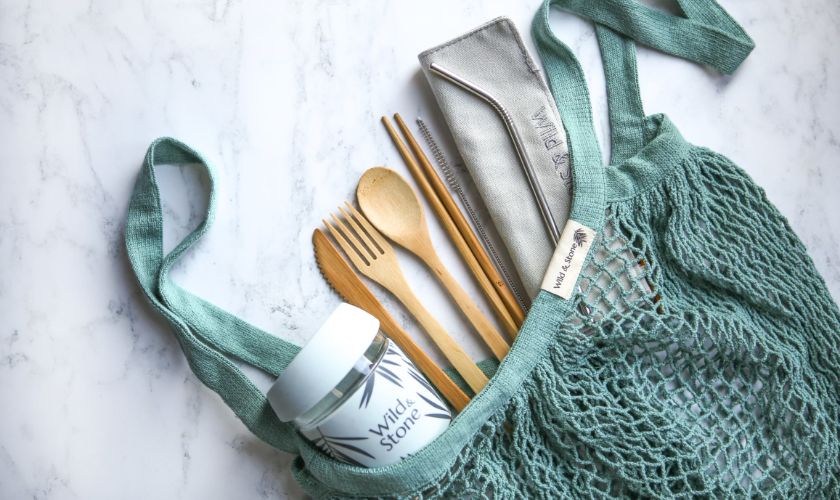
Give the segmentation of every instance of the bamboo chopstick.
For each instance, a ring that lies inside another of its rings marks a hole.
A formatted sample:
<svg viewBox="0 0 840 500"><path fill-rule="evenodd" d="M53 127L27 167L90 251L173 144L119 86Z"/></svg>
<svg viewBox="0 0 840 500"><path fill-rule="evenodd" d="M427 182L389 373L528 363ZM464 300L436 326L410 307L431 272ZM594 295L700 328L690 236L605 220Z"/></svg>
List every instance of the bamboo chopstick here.
<svg viewBox="0 0 840 500"><path fill-rule="evenodd" d="M499 296L518 327L524 322L525 314L515 297L494 265L466 219L458 207L454 199L439 176L421 147L400 115L396 112L394 119L405 137L410 148L418 160L427 179L444 206L449 216L455 224L487 277L494 285Z"/></svg>
<svg viewBox="0 0 840 500"><path fill-rule="evenodd" d="M406 164L408 168L436 215L477 281L485 295L490 302L494 312L511 338L515 338L519 328L498 294L494 285L484 272L481 266L450 216L430 183L406 146L386 117L384 115L381 120L393 142Z"/></svg>

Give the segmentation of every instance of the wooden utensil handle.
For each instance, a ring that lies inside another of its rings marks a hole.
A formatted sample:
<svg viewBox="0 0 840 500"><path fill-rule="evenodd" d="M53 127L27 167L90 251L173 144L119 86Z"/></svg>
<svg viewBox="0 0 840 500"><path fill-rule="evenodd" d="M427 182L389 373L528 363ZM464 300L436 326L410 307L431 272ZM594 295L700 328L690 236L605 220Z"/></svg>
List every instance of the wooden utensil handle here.
<svg viewBox="0 0 840 500"><path fill-rule="evenodd" d="M398 345L409 358L444 396L457 412L461 412L469 402L469 398L452 380L413 340L396 322L388 313L382 315L376 315L380 321L381 327L390 338L395 341Z"/></svg>
<svg viewBox="0 0 840 500"><path fill-rule="evenodd" d="M418 321L447 359L464 379L470 388L477 394L487 384L488 379L473 361L419 301L415 295L407 289L402 290L398 289L392 291Z"/></svg>
<svg viewBox="0 0 840 500"><path fill-rule="evenodd" d="M495 313L511 337L514 338L518 332L518 326L497 292L495 285L489 280L453 221L448 215L445 208L421 169L404 143L388 120L383 115L382 122L416 182L455 246L459 252L489 301Z"/></svg>
<svg viewBox="0 0 840 500"><path fill-rule="evenodd" d="M508 343L484 313L478 307L443 264L434 252L426 252L425 259L426 263L446 289L455 302L499 361L503 360L510 348Z"/></svg>
<svg viewBox="0 0 840 500"><path fill-rule="evenodd" d="M518 329L523 324L525 315L523 310L479 241L472 229L443 182L440 178L423 150L400 115L396 112L394 119L405 137L409 147L417 158L428 183L435 192L449 216L464 240L469 250L492 285ZM436 213L440 219L444 215L436 211ZM515 330L512 335L516 334Z"/></svg>
<svg viewBox="0 0 840 500"><path fill-rule="evenodd" d="M495 291L494 286L480 268L479 264L475 257L468 249L464 240L454 227L451 221L447 220L443 224L445 228L452 228L448 232L451 239L460 252L476 280L490 302L493 309L505 330L511 338L515 338L518 332L519 327L499 296ZM493 332L498 333L486 317L453 278L449 274L449 280L455 287L444 284L449 291L457 289L461 292L460 296L451 295L460 305L469 303L474 309L473 318L466 310L462 309L474 326L479 329L479 333L491 331L486 329L480 329L472 319L482 317L476 321L488 324ZM446 269L437 257L437 253L432 249L424 254L434 254L437 261L437 268ZM437 271L436 275L441 276ZM427 265L432 266L427 261Z"/></svg>

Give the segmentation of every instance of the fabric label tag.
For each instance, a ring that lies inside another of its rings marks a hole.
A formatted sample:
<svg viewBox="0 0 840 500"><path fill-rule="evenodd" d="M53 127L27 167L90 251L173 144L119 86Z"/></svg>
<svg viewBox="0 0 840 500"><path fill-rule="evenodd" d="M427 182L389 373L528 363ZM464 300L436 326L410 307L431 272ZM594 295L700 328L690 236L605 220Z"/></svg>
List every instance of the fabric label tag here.
<svg viewBox="0 0 840 500"><path fill-rule="evenodd" d="M596 234L594 230L574 220L569 219L566 223L542 281L541 288L560 297L568 300L572 295L577 280L588 252L595 238Z"/></svg>

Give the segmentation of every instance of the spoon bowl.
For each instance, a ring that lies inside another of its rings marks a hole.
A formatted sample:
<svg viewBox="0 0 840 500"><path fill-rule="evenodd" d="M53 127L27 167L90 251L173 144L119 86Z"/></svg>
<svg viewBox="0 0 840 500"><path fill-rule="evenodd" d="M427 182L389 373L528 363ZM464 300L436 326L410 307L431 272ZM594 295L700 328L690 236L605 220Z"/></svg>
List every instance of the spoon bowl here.
<svg viewBox="0 0 840 500"><path fill-rule="evenodd" d="M357 200L364 213L375 226L395 242L415 253L422 251L422 245L429 240L427 225L422 206L415 192L405 179L396 172L384 167L373 167L363 174L357 186Z"/></svg>

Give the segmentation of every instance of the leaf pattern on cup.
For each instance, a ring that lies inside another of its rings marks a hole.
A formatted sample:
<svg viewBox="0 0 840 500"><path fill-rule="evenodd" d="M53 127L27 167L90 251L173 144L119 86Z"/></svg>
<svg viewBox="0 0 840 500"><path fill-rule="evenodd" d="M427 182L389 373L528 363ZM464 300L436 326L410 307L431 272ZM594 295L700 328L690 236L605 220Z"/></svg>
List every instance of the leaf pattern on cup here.
<svg viewBox="0 0 840 500"><path fill-rule="evenodd" d="M389 343L388 348L381 361L370 374L365 384L362 396L360 399L359 408L367 408L371 400L376 382L377 378L381 377L403 389L402 378L386 365L398 367L402 364L392 358L396 357L401 358L400 353L393 348L393 344Z"/></svg>
<svg viewBox="0 0 840 500"><path fill-rule="evenodd" d="M440 411L425 414L426 417L439 418L451 420L452 416L450 410L446 407L433 387L425 377L409 361L406 365L409 375L417 381L428 393L431 397L427 397L418 392L417 395L429 405Z"/></svg>
<svg viewBox="0 0 840 500"><path fill-rule="evenodd" d="M436 392L426 378L415 368L411 365L406 365L410 376L415 379L418 383L428 390L431 394L436 394Z"/></svg>
<svg viewBox="0 0 840 500"><path fill-rule="evenodd" d="M452 418L452 413L435 389L425 377L395 344L389 342L385 352L372 369L356 396L359 401L358 410L352 405L353 411L371 412L376 413L386 410L391 413L375 418L386 419L386 431L391 424L395 430L411 418L412 426L417 424L434 429L444 428ZM334 426L329 422L325 422L323 427L316 427L313 434L307 436L317 448L331 458L354 465L365 467L382 463L393 463L393 455L398 452L400 461L411 455L410 449L416 451L416 444L409 448L389 448L384 450L378 438L369 436L370 429L360 429L352 426L344 428L340 425ZM414 413L393 413L394 397L398 403L414 409ZM405 435L396 434L400 439Z"/></svg>
<svg viewBox="0 0 840 500"><path fill-rule="evenodd" d="M362 464L348 455L347 452L357 453L372 459L376 458L367 451L349 442L364 441L369 437L342 437L325 435L320 428L316 428L319 436L314 443L319 449L333 458L358 466L364 466Z"/></svg>
<svg viewBox="0 0 840 500"><path fill-rule="evenodd" d="M424 416L434 418L438 418L442 419L451 420L451 415L450 411L439 402L439 399L437 403L432 399L428 398L419 392L417 392L417 395L430 406L437 410L430 413L423 414Z"/></svg>

